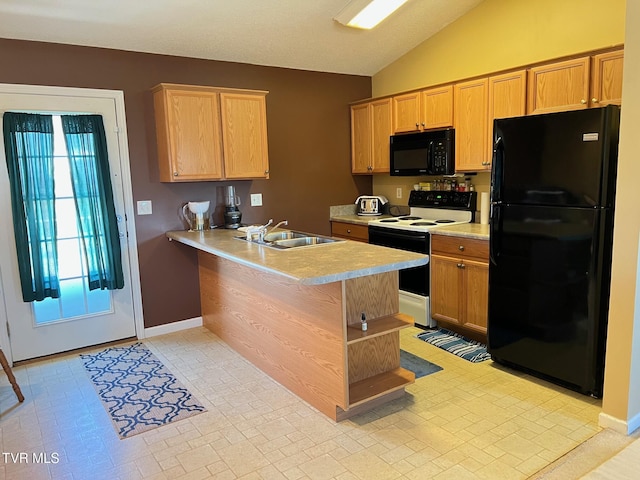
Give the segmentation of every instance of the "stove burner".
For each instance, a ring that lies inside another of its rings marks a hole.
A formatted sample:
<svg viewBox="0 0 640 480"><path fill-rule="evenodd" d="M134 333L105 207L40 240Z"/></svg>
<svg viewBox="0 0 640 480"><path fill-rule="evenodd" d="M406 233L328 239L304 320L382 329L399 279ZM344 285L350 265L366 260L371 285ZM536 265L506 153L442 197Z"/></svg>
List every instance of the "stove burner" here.
<svg viewBox="0 0 640 480"><path fill-rule="evenodd" d="M399 217L400 220L421 220L421 217L415 216L402 216L404 217Z"/></svg>
<svg viewBox="0 0 640 480"><path fill-rule="evenodd" d="M436 223L428 221L420 221L418 222L414 222L410 224L413 226L432 226L436 225Z"/></svg>
<svg viewBox="0 0 640 480"><path fill-rule="evenodd" d="M394 219L383 219L379 221L382 223L396 223L400 220Z"/></svg>
<svg viewBox="0 0 640 480"><path fill-rule="evenodd" d="M455 220L446 219L442 219L440 220L435 220L436 223L453 223L454 221Z"/></svg>

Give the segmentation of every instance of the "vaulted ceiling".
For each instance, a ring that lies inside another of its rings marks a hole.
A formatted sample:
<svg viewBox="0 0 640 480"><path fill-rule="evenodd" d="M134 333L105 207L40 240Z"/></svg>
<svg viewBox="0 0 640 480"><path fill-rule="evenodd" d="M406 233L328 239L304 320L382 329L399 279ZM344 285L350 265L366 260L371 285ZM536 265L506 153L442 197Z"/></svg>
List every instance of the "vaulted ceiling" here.
<svg viewBox="0 0 640 480"><path fill-rule="evenodd" d="M0 37L5 38L90 46L300 69L371 76L430 37L480 3L483 0L410 0L393 15L371 31L349 29L332 20L347 4L348 0L157 0L152 2L137 0L0 0Z"/></svg>

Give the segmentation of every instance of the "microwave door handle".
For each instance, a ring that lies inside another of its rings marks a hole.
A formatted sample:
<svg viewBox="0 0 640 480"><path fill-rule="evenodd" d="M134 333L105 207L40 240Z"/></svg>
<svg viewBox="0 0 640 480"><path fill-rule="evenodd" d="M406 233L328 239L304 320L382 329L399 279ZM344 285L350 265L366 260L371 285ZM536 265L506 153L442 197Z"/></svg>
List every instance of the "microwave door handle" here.
<svg viewBox="0 0 640 480"><path fill-rule="evenodd" d="M437 171L433 163L433 156L434 158L433 149L433 141L429 141L428 145L427 146L427 174L434 175L432 174L437 174Z"/></svg>

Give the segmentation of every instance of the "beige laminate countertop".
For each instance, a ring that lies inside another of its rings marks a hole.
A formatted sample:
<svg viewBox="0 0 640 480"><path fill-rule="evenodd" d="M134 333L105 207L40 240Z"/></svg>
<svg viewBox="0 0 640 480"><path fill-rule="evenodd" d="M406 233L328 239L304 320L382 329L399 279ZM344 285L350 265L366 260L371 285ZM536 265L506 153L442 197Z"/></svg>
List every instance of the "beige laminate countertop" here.
<svg viewBox="0 0 640 480"><path fill-rule="evenodd" d="M347 215L335 215L330 217L330 221L334 221L362 225L367 225L372 220L377 220L383 218L389 218L393 216L389 215L379 215L375 216L371 215L369 216L365 216L354 214L349 214Z"/></svg>
<svg viewBox="0 0 640 480"><path fill-rule="evenodd" d="M259 270L281 275L301 284L317 285L423 265L428 263L429 256L412 252L347 240L326 244L314 245L284 250L280 250L234 238L241 234L234 230L215 229L203 232L171 231L166 233L167 237L205 252L222 257Z"/></svg>
<svg viewBox="0 0 640 480"><path fill-rule="evenodd" d="M435 228L432 229L428 232L431 234L463 237L484 240L489 240L489 225L485 225L477 223L468 223L464 224L460 224Z"/></svg>

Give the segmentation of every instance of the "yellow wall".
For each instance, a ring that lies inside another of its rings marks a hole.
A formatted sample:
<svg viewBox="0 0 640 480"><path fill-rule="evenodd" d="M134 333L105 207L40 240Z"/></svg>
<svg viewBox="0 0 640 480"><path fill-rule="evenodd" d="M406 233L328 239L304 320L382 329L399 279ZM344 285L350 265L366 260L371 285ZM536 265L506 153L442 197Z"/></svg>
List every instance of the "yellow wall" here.
<svg viewBox="0 0 640 480"><path fill-rule="evenodd" d="M613 251L612 277L603 407L600 424L629 432L640 426L640 328L640 311L638 303L640 286L637 281L639 262L640 216L638 212L638 193L637 180L640 176L640 163L637 156L640 151L640 137L637 132L640 121L640 24L640 2L632 1L628 3L627 16L620 141Z"/></svg>
<svg viewBox="0 0 640 480"><path fill-rule="evenodd" d="M625 0L486 0L474 9L375 75L372 81L373 97L493 72L549 59L624 43Z"/></svg>

